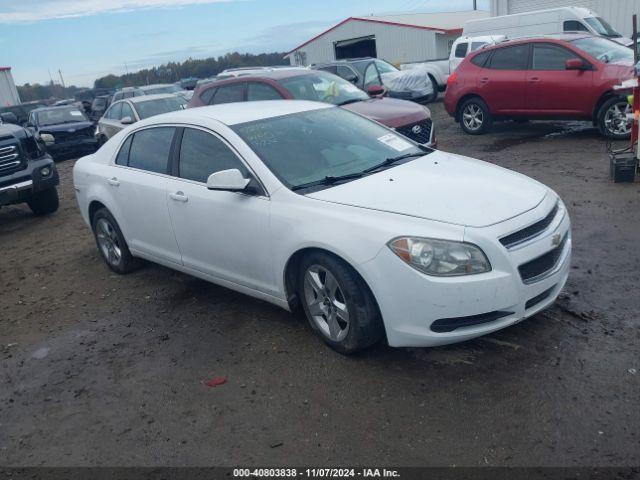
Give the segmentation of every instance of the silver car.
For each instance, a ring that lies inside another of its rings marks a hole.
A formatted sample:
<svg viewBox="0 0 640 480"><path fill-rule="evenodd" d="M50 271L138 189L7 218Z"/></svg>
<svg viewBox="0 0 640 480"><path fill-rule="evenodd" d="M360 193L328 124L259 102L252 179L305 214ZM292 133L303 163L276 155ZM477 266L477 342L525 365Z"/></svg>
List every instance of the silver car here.
<svg viewBox="0 0 640 480"><path fill-rule="evenodd" d="M112 104L99 121L97 125L95 135L101 145L114 135L127 126L140 120L148 118L156 115L186 108L187 102L183 97L172 94L159 94L155 95L145 95L118 101Z"/></svg>

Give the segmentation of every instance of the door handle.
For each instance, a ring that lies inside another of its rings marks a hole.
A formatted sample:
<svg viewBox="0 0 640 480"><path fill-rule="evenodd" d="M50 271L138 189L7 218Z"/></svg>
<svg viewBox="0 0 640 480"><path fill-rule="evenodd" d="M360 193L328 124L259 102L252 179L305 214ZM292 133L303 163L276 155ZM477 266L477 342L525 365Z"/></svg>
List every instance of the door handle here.
<svg viewBox="0 0 640 480"><path fill-rule="evenodd" d="M483 84L485 84L489 82L489 78L487 77L484 77L480 78L479 82Z"/></svg>
<svg viewBox="0 0 640 480"><path fill-rule="evenodd" d="M532 77L528 80L531 82L539 82L540 80L540 78L538 77Z"/></svg>
<svg viewBox="0 0 640 480"><path fill-rule="evenodd" d="M120 186L120 181L115 177L111 177L113 178L108 179L108 182L111 186L118 187Z"/></svg>
<svg viewBox="0 0 640 480"><path fill-rule="evenodd" d="M188 202L188 197L181 191L177 191L179 192L169 194L169 197L173 200L181 202Z"/></svg>

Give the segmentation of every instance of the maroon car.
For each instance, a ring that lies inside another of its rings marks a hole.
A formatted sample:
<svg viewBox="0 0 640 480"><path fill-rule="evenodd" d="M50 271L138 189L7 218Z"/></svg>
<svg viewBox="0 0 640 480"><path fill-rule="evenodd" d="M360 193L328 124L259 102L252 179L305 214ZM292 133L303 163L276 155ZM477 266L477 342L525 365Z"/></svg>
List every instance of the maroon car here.
<svg viewBox="0 0 640 480"><path fill-rule="evenodd" d="M190 102L189 107L248 101L292 99L326 102L342 107L372 119L391 128L418 143L432 148L436 146L436 138L429 109L413 102L383 97L384 88L370 89L369 95L342 78L327 72L293 68L256 71L252 74L205 84L198 86Z"/></svg>
<svg viewBox="0 0 640 480"><path fill-rule="evenodd" d="M633 50L607 39L580 33L576 34L563 34L503 42L469 55L449 78L444 101L447 112L456 119L467 134L479 134L488 130L494 119L564 119L592 121L604 136L616 139L629 138L631 126L626 115L632 111L625 97L613 87L632 76Z"/></svg>

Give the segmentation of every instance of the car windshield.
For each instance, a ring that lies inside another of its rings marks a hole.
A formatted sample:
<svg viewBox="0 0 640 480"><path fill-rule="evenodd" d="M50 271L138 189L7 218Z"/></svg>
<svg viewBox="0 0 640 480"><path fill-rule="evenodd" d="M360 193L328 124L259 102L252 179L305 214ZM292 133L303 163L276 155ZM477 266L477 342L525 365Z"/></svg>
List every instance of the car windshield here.
<svg viewBox="0 0 640 480"><path fill-rule="evenodd" d="M175 85L167 85L165 86L160 86L147 89L144 89L145 93L150 95L151 94L162 94L179 93L183 90Z"/></svg>
<svg viewBox="0 0 640 480"><path fill-rule="evenodd" d="M608 39L596 37L586 37L571 41L574 45L598 60L607 63L614 62L633 63L633 50Z"/></svg>
<svg viewBox="0 0 640 480"><path fill-rule="evenodd" d="M404 137L372 121L341 108L327 108L260 120L233 126L234 131L239 134L269 168L284 184L293 189L312 182L320 182L324 179L364 173L391 158L408 155L415 157L429 153Z"/></svg>
<svg viewBox="0 0 640 480"><path fill-rule="evenodd" d="M184 98L177 96L174 97L162 98L136 102L135 107L140 118L143 119L160 114L178 110L186 108L186 102Z"/></svg>
<svg viewBox="0 0 640 480"><path fill-rule="evenodd" d="M279 83L290 92L295 99L304 100L317 101L339 105L369 99L368 95L349 82L336 75L321 71L317 71L312 73L280 80Z"/></svg>
<svg viewBox="0 0 640 480"><path fill-rule="evenodd" d="M613 29L605 20L600 17L588 17L583 19L600 35L605 36L611 38L619 38L623 36Z"/></svg>
<svg viewBox="0 0 640 480"><path fill-rule="evenodd" d="M87 121L87 119L81 111L74 107L70 107L68 108L60 108L45 110L38 112L36 117L38 125L49 125Z"/></svg>

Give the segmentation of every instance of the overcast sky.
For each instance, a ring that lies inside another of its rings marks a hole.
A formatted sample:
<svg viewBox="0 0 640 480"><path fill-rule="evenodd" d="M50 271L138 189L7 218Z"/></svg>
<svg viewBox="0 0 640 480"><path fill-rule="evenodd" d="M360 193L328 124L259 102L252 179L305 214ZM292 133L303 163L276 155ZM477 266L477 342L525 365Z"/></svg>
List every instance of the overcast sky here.
<svg viewBox="0 0 640 480"><path fill-rule="evenodd" d="M473 0L0 0L0 66L11 66L16 84L49 82L49 73L59 82L58 69L62 70L66 85L91 86L96 78L109 73L119 74L161 64L168 61L216 56L232 51L255 53L274 51L288 51L327 28L349 16L404 12L455 11L472 9ZM489 9L489 0L478 0L478 8Z"/></svg>

